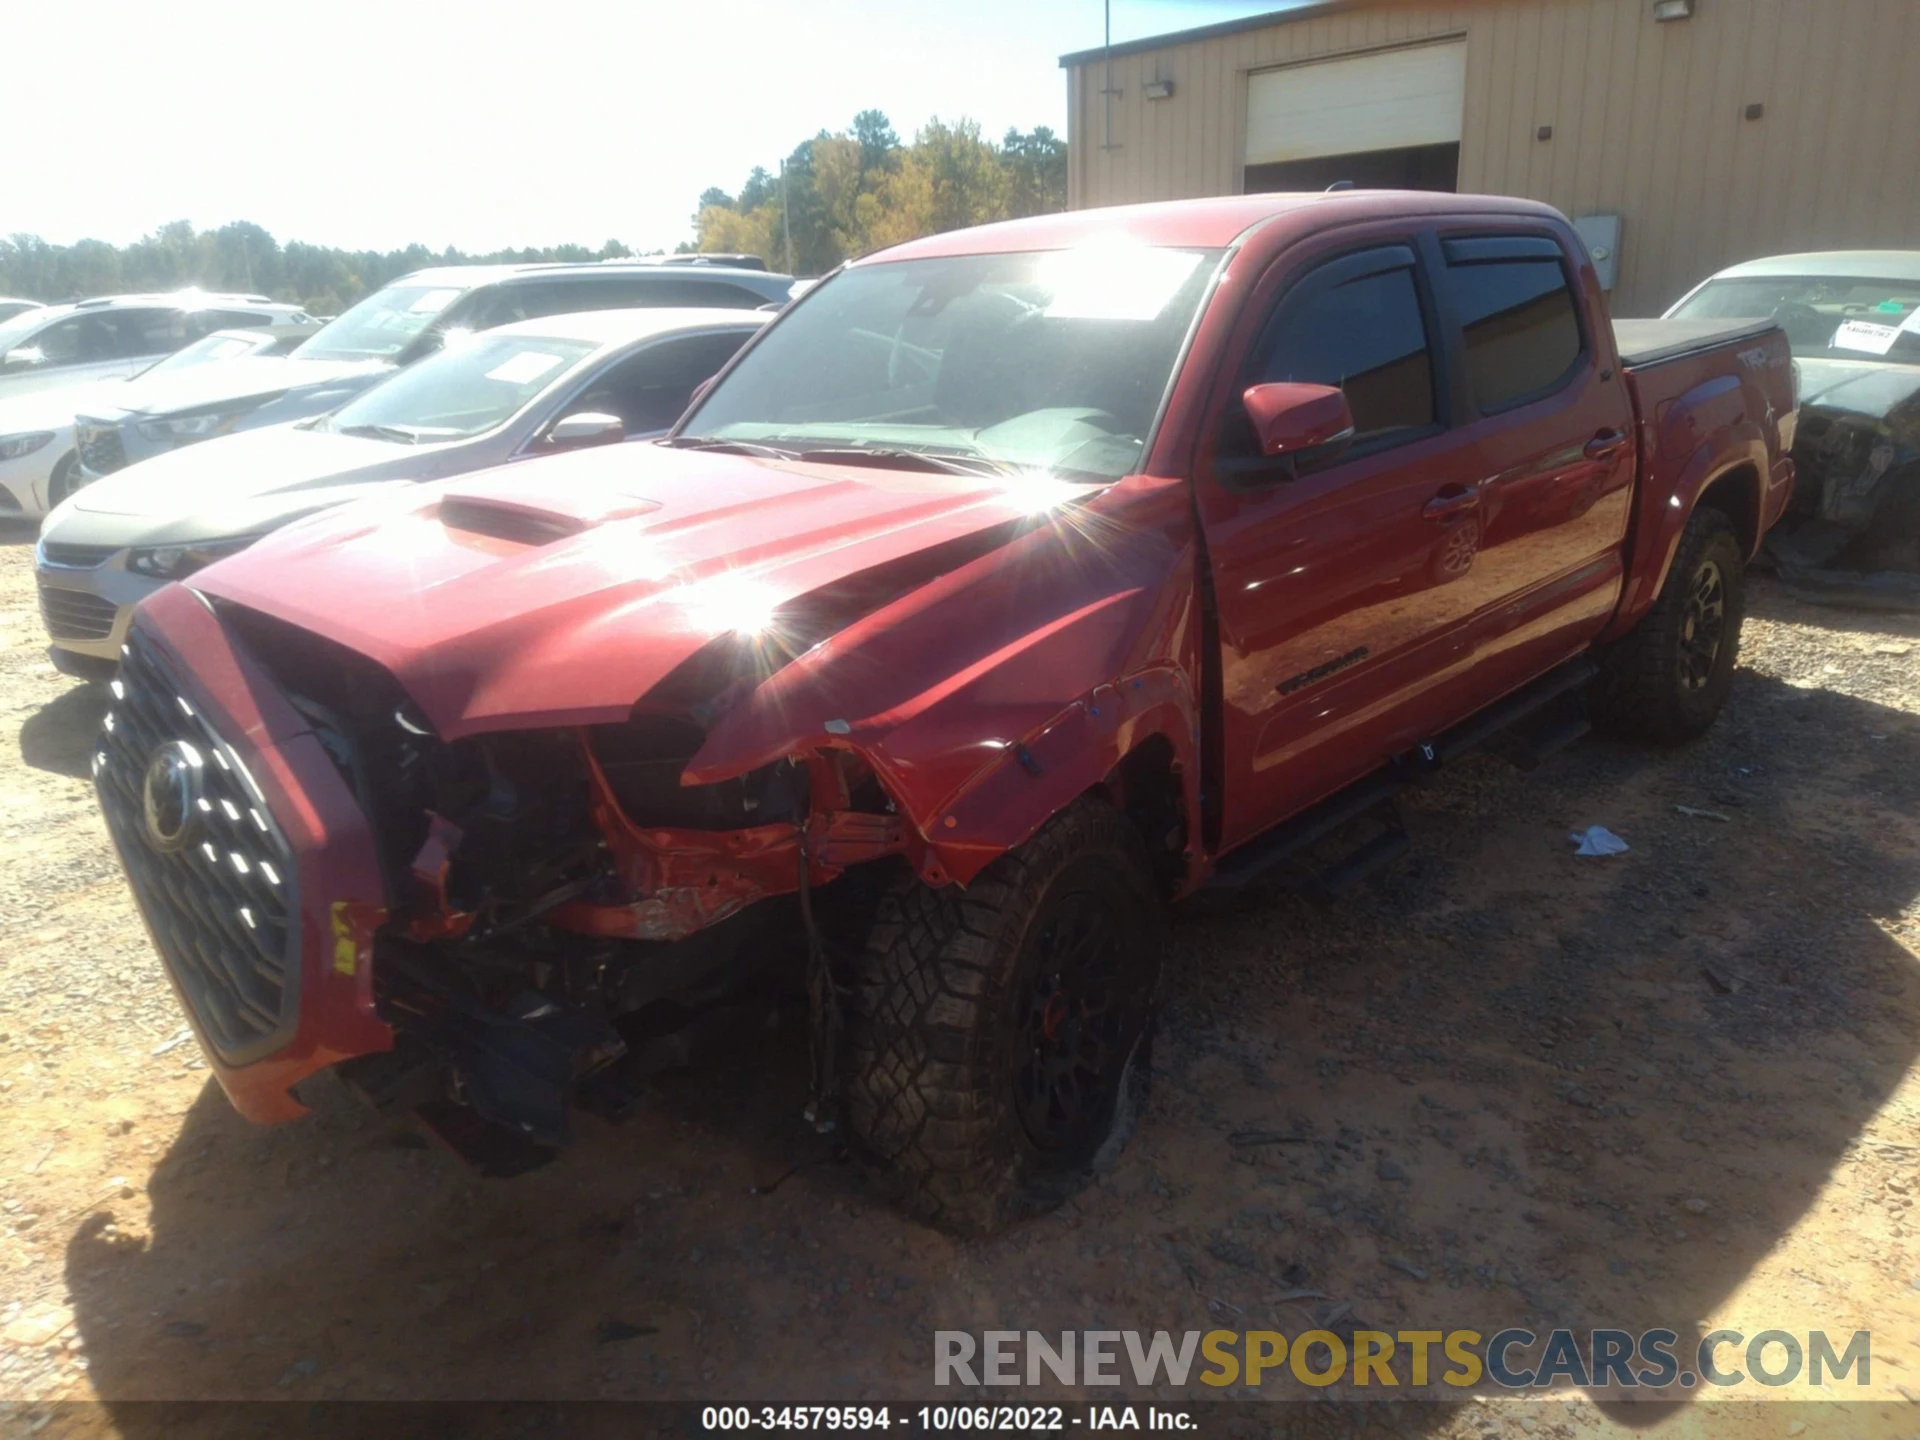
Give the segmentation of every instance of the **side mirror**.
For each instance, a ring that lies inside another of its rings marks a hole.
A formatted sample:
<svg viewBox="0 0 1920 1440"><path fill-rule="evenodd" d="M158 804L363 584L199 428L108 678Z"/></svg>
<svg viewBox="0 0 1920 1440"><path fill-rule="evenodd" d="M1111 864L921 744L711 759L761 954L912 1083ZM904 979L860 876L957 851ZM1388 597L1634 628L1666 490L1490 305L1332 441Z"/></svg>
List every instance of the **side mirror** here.
<svg viewBox="0 0 1920 1440"><path fill-rule="evenodd" d="M1272 457L1288 456L1298 458L1308 452L1334 453L1353 438L1354 422L1345 393L1337 387L1300 383L1268 383L1248 387L1242 399L1263 456Z"/></svg>
<svg viewBox="0 0 1920 1440"><path fill-rule="evenodd" d="M20 347L7 352L0 360L0 370L13 371L33 368L42 362L44 354L36 347Z"/></svg>
<svg viewBox="0 0 1920 1440"><path fill-rule="evenodd" d="M689 410L703 400L713 387L718 377L717 374L707 378L694 387L689 395L688 406Z"/></svg>
<svg viewBox="0 0 1920 1440"><path fill-rule="evenodd" d="M580 412L563 417L552 425L544 438L550 448L578 448L619 442L625 438L624 422L617 416L595 412Z"/></svg>

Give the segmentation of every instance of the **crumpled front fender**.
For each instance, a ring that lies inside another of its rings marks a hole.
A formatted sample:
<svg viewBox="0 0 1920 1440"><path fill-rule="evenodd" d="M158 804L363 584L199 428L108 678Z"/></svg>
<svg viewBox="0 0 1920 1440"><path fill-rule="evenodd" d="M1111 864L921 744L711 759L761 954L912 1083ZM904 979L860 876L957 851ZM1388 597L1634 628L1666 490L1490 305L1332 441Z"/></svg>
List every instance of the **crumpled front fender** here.
<svg viewBox="0 0 1920 1440"><path fill-rule="evenodd" d="M968 882L997 855L1020 842L1153 734L1165 735L1190 787L1197 785L1197 618L1194 552L1186 488L1180 481L1135 477L1057 511L1020 537L861 619L782 668L710 728L706 743L688 765L682 783L712 784L790 755L844 748L864 758L920 838L910 850L928 883Z"/></svg>

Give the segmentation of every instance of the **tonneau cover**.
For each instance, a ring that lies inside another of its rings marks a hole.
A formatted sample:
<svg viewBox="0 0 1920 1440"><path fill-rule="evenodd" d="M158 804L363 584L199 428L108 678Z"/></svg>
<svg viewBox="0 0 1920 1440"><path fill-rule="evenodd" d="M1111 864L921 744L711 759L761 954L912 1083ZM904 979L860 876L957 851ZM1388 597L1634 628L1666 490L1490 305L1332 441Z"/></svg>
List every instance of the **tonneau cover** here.
<svg viewBox="0 0 1920 1440"><path fill-rule="evenodd" d="M1761 336L1776 326L1771 319L1718 319L1706 320L1674 319L1616 320L1613 326L1620 362L1627 367L1641 367L1662 362L1739 340Z"/></svg>

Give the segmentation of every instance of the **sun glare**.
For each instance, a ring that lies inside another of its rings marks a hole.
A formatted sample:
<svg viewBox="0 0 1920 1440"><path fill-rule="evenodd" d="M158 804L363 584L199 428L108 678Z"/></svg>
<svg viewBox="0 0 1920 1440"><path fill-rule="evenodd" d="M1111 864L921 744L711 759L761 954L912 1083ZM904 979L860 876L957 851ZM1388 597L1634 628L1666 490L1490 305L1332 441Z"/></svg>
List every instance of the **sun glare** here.
<svg viewBox="0 0 1920 1440"><path fill-rule="evenodd" d="M696 627L716 635L730 632L749 638L757 637L772 627L780 595L773 588L753 578L733 573L723 573L685 587L675 600Z"/></svg>

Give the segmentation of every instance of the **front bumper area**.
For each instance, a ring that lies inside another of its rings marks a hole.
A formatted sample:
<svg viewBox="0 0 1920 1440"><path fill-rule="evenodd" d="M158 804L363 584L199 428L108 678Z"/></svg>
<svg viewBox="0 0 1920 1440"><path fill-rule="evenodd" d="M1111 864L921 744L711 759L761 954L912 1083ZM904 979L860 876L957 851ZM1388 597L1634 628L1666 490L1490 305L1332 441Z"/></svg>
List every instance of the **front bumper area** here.
<svg viewBox="0 0 1920 1440"><path fill-rule="evenodd" d="M137 434L130 422L124 419L95 416L78 416L75 422L74 442L81 473L87 480L98 479L124 468L136 458L144 458L144 455L129 456L129 440L138 445Z"/></svg>
<svg viewBox="0 0 1920 1440"><path fill-rule="evenodd" d="M127 565L130 552L124 548L64 545L42 541L36 551L36 580L43 623L55 649L111 664L118 663L137 605L167 583L134 573Z"/></svg>
<svg viewBox="0 0 1920 1440"><path fill-rule="evenodd" d="M372 935L384 915L384 892L371 834L351 792L309 727L196 593L175 584L153 598L134 622L94 766L96 787L109 830L157 950L216 1077L238 1112L259 1123L289 1120L306 1112L289 1090L303 1078L348 1058L390 1050L393 1032L374 1012ZM165 802L166 787L155 774L155 755L178 754L188 746L200 761L182 842L150 818L150 798Z"/></svg>

